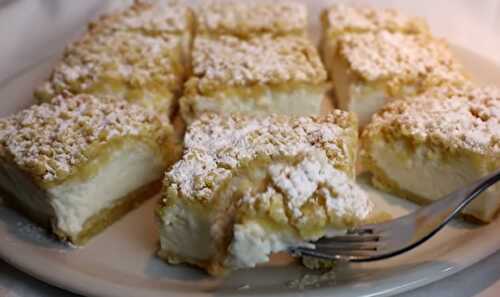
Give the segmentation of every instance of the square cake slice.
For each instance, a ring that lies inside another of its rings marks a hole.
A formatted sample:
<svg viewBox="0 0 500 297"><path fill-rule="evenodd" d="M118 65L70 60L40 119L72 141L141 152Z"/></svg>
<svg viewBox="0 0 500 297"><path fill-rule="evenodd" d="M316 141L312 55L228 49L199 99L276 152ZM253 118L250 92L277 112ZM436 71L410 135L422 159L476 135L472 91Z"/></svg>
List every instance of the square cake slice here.
<svg viewBox="0 0 500 297"><path fill-rule="evenodd" d="M187 65L189 63L190 51L194 28L194 23L193 12L183 1L169 0L148 1L144 0L135 0L132 5L122 10L110 13L102 16L97 20L93 22L89 26L91 30L108 31L121 31L134 32L153 37L160 35L168 35L177 37L176 39L180 42L183 53L183 57Z"/></svg>
<svg viewBox="0 0 500 297"><path fill-rule="evenodd" d="M247 40L240 39L229 35L217 37L205 36L197 36L194 42L193 57L193 76L186 82L184 94L180 101L181 113L188 124L205 112L213 112L224 113L241 112L253 114L266 114L275 113L291 115L318 115L325 90L326 73L322 65L315 47L306 38L298 36L278 36L266 35L253 37Z"/></svg>
<svg viewBox="0 0 500 297"><path fill-rule="evenodd" d="M161 248L159 255L169 263L189 263L204 268L211 274L219 275L230 270L254 266L268 260L269 255L323 236L327 232L338 231L368 219L372 213L372 204L354 184L354 171L357 137L357 126L353 115L338 110L324 117L303 117L293 118L275 115L257 118L241 115L224 116L213 114L205 114L189 126L186 136L183 156L166 175L164 182L163 199L159 211Z"/></svg>
<svg viewBox="0 0 500 297"><path fill-rule="evenodd" d="M71 98L56 97L50 104L35 105L14 115L0 120L0 187L7 204L19 210L36 222L50 229L61 239L77 245L84 244L87 240L159 190L163 173L179 154L173 135L173 129L162 122L155 114L136 105L129 105L124 100L96 98L90 95L79 95Z"/></svg>
<svg viewBox="0 0 500 297"><path fill-rule="evenodd" d="M117 31L137 31L149 35L155 35L167 33L170 34L184 34L192 32L193 28L193 15L191 10L183 1L171 0L155 0L151 1L143 0L135 0L131 5L122 10L116 11L102 16L96 21L91 24L92 27L99 27L102 29L109 29Z"/></svg>
<svg viewBox="0 0 500 297"><path fill-rule="evenodd" d="M324 63L329 75L330 79L334 80L333 76L334 67L333 63L337 49L338 40L343 34L354 33L376 32L380 31L399 32L405 34L430 34L428 26L425 20L419 17L411 16L405 14L397 10L389 8L377 8L347 5L343 4L335 4L323 10L321 14L322 33L320 49Z"/></svg>
<svg viewBox="0 0 500 297"><path fill-rule="evenodd" d="M217 0L213 1L202 1L195 9L195 15L197 26L197 34L220 35L232 35L244 38L254 35L264 34L283 35L297 34L298 35L306 35L307 29L307 9L304 4L293 2L283 2L285 1L271 3L248 1L240 1L232 0L226 1Z"/></svg>
<svg viewBox="0 0 500 297"><path fill-rule="evenodd" d="M380 188L420 202L425 202L435 200L478 179L483 176L500 168L500 90L496 88L467 86L459 88L435 88L420 96L405 100L398 100L389 104L375 115L372 122L364 130L361 138L363 164L373 175L374 184ZM464 210L464 215L483 222L490 222L500 208L500 185L495 185L489 189Z"/></svg>
<svg viewBox="0 0 500 297"><path fill-rule="evenodd" d="M82 39L66 48L62 61L54 69L48 81L35 92L36 97L42 102L48 102L55 96L61 94L90 94L98 96L113 96L154 109L168 117L176 103L176 98L180 95L185 75L185 71L182 61L182 52L176 37L168 35L152 37L133 32L120 31L111 33L107 32L89 31Z"/></svg>
<svg viewBox="0 0 500 297"><path fill-rule="evenodd" d="M375 33L371 32L359 34L345 34L339 38L339 48L333 63L334 81L333 81L338 108L356 113L358 115L361 128L368 123L372 114L378 110L386 103L395 98L420 94L429 88L449 84L461 85L466 79L462 67L455 59L444 41L422 34L407 35L397 32L381 31Z"/></svg>

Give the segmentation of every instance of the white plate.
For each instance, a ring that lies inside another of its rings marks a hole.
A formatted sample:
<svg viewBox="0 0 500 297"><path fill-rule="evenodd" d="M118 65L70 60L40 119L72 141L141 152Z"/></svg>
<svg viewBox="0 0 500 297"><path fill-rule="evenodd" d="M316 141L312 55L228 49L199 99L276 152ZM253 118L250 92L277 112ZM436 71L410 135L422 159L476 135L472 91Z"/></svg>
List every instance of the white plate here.
<svg viewBox="0 0 500 297"><path fill-rule="evenodd" d="M85 248L73 249L60 244L17 214L0 206L0 257L22 270L49 283L84 295L110 297L135 296L147 297L166 296L210 296L214 295L279 296L389 296L427 284L459 271L490 255L500 248L500 219L486 226L476 226L457 221L447 227L431 240L417 249L399 257L375 263L337 266L327 277L321 277L316 273L307 270L285 257L277 257L269 264L255 269L240 271L224 279L215 279L196 269L185 266L169 266L160 261L155 255L157 244L157 226L152 212L156 202L152 200L109 228L89 243ZM0 117L10 114L32 103L31 95L33 87L46 76L55 59L30 70L0 86ZM459 58L478 81L500 85L500 71L488 60L460 48L454 48ZM369 185L367 176L362 176L359 181L375 200L386 207L395 215L400 215L416 208L412 204L376 191ZM305 288L297 288L297 283L304 284Z"/></svg>

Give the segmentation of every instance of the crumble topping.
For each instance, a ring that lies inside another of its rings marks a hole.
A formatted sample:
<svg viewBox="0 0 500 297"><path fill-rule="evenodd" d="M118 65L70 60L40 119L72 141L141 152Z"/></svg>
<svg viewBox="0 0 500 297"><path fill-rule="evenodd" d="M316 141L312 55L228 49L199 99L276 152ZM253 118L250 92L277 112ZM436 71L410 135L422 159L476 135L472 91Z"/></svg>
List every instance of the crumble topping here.
<svg viewBox="0 0 500 297"><path fill-rule="evenodd" d="M305 37L291 36L274 37L270 35L265 35L245 40L230 36L223 36L216 38L212 38L205 36L198 36L195 40L193 54L193 74L199 78L198 86L201 91L208 91L229 86L246 86L254 84L280 84L288 82L302 82L318 84L326 81L326 74L315 47Z"/></svg>
<svg viewBox="0 0 500 297"><path fill-rule="evenodd" d="M66 91L74 94L89 91L98 83L102 83L103 80L108 80L110 84L122 83L132 87L141 87L149 83L167 87L172 90L179 88L182 83L182 77L180 73L180 51L177 36L160 35L153 37L146 36L139 33L129 32L114 32L110 34L103 32L89 31L83 38L67 47L61 63L57 65L48 82L36 91L37 97L47 100ZM179 58L174 56L178 51Z"/></svg>
<svg viewBox="0 0 500 297"><path fill-rule="evenodd" d="M351 68L365 80L370 81L388 80L390 85L398 85L406 83L414 83L426 86L435 86L445 82L464 81L464 77L462 67L454 58L446 43L442 40L436 39L427 35L407 35L400 33L391 33L386 31L355 34L346 34L340 37L340 52L348 62Z"/></svg>
<svg viewBox="0 0 500 297"><path fill-rule="evenodd" d="M125 101L109 99L104 100L88 95L79 95L71 98L57 97L49 104L34 105L14 115L0 120L0 157L12 159L16 164L43 182L52 182L70 176L76 166L89 160L88 152L92 147L105 144L113 139L128 136L142 136L147 139L156 139L160 134L161 125L159 120L154 114L134 105L129 105Z"/></svg>
<svg viewBox="0 0 500 297"><path fill-rule="evenodd" d="M232 174L232 170L238 167L240 162L244 160L249 160L260 154L272 156L292 156L315 149L322 149L337 169L351 171L354 161L349 154L349 137L354 137L356 128L351 114L340 111L335 111L324 117L304 117L292 118L276 115L259 118L236 114L231 116L222 116L214 114L205 114L199 119L192 123L186 134L183 158L166 174L165 185L189 199L211 199L220 183Z"/></svg>
<svg viewBox="0 0 500 297"><path fill-rule="evenodd" d="M328 33L360 32L369 31L375 31L386 30L392 32L415 33L428 33L429 29L424 19L417 17L406 15L399 11L394 9L376 9L368 7L362 7L350 6L342 4L335 4L323 12L322 18L323 24Z"/></svg>
<svg viewBox="0 0 500 297"><path fill-rule="evenodd" d="M263 3L258 3L243 1L222 1L218 0L202 2L195 10L198 25L197 29L198 33L226 34L242 36L258 33L286 34L293 33L305 33L307 29L307 9L303 4L291 2Z"/></svg>
<svg viewBox="0 0 500 297"><path fill-rule="evenodd" d="M164 0L152 1L136 0L131 6L123 10L103 16L96 21L90 24L91 29L109 29L123 31L139 31L147 34L170 33L183 33L191 29L191 13L189 8L182 1Z"/></svg>
<svg viewBox="0 0 500 297"><path fill-rule="evenodd" d="M325 200L325 204L317 207L316 211L324 211L329 217L331 222L335 222L354 219L360 221L367 218L373 209L373 205L364 192L343 172L333 167L323 151L315 150L304 155L298 164L291 164L280 162L270 165L267 170L271 178L271 184L262 192L256 194L250 192L244 196L241 203L252 206L258 202L260 207L271 210L272 199L277 195L281 194L293 220L304 220L304 213L300 210L304 205L316 196L322 196ZM316 216L321 217L321 213Z"/></svg>
<svg viewBox="0 0 500 297"><path fill-rule="evenodd" d="M428 143L437 144L452 151L467 150L486 155L492 155L496 158L500 158L500 89L493 87L478 87L469 86L461 88L444 87L432 89L422 95L406 100L397 100L389 104L374 116L372 123L364 130L363 137L371 138L378 134L407 137L418 143Z"/></svg>

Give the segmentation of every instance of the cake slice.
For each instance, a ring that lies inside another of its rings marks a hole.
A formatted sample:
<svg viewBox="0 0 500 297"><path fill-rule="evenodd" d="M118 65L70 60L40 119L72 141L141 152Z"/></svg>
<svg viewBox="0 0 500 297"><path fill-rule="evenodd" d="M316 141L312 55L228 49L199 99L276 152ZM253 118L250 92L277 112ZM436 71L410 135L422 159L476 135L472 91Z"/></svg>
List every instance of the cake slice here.
<svg viewBox="0 0 500 297"><path fill-rule="evenodd" d="M178 155L172 128L161 122L155 114L136 105L129 105L124 100L98 98L88 95L80 95L70 98L57 97L49 104L35 105L14 115L0 120L0 187L8 204L19 210L36 222L50 229L61 239L77 245L84 244L87 240L159 190L163 173Z"/></svg>
<svg viewBox="0 0 500 297"><path fill-rule="evenodd" d="M376 32L380 31L399 32L405 34L430 34L428 26L423 18L407 15L397 10L389 8L378 8L355 6L340 4L335 4L322 11L321 16L322 32L320 45L320 49L325 66L331 79L334 80L334 61L337 50L338 40L343 34L356 33Z"/></svg>
<svg viewBox="0 0 500 297"><path fill-rule="evenodd" d="M191 124L186 135L183 156L165 176L162 204L159 210L161 248L159 255L169 263L188 263L204 268L211 274L219 275L231 270L253 266L267 261L270 254L286 250L292 246L303 245L326 234L333 234L371 218L373 205L354 183L357 128L354 117L347 112L335 111L324 117L303 117L293 118L276 115L258 118L240 115L222 116L214 114L206 114Z"/></svg>
<svg viewBox="0 0 500 297"><path fill-rule="evenodd" d="M183 6L152 4L137 0L134 5L125 10L103 17L90 25L83 37L66 48L61 61L55 68L47 82L36 90L35 95L41 102L48 102L55 96L61 94L91 94L99 96L113 96L154 109L167 118L177 105L177 100L182 91L182 87L190 68L188 59L191 40L191 23L189 11Z"/></svg>
<svg viewBox="0 0 500 297"><path fill-rule="evenodd" d="M192 11L183 1L169 0L148 1L144 0L135 0L132 5L120 11L118 11L102 16L97 20L90 24L91 30L110 31L120 31L135 32L152 37L160 35L168 35L176 38L180 44L183 51L185 62L189 63L190 50L194 28L194 20Z"/></svg>
<svg viewBox="0 0 500 297"><path fill-rule="evenodd" d="M244 38L254 35L264 34L283 35L305 35L307 30L307 10L306 6L300 3L283 1L274 3L243 1L217 1L202 1L195 9L195 14L197 25L197 34L220 35L232 35Z"/></svg>
<svg viewBox="0 0 500 297"><path fill-rule="evenodd" d="M42 102L48 102L55 96L59 94L92 94L98 96L113 96L154 109L168 117L176 104L176 99L181 92L185 71L182 61L182 54L177 39L168 35L152 37L133 32L124 32L105 33L94 31L90 31L80 40L68 47L65 51L63 59L55 68L51 75L50 79L35 92L36 97Z"/></svg>
<svg viewBox="0 0 500 297"><path fill-rule="evenodd" d="M416 95L421 93L432 87L450 84L461 85L466 79L462 67L455 59L444 41L424 34L416 34L410 35L397 32L381 31L375 33L371 32L358 34L344 34L339 39L339 48L333 62L334 81L333 81L338 108L356 113L358 115L361 127L368 123L372 114L393 98Z"/></svg>
<svg viewBox="0 0 500 297"><path fill-rule="evenodd" d="M320 113L320 107L325 91L326 74L315 48L306 38L299 36L278 36L267 35L257 36L244 40L228 35L216 37L202 35L195 38L193 53L193 76L186 82L184 94L180 101L182 115L187 122L191 122L205 112L215 112L227 114L234 112L243 112L256 115L275 113L291 115L316 115Z"/></svg>
<svg viewBox="0 0 500 297"><path fill-rule="evenodd" d="M398 100L389 104L375 115L372 122L364 129L361 140L363 152L362 156L363 164L373 175L374 184L380 188L419 202L428 202L439 198L478 179L483 176L500 168L500 90L494 88L465 86L460 88L439 88L428 91L422 95L406 100ZM500 208L500 185L495 185L489 189L463 211L466 216L482 222L490 222Z"/></svg>

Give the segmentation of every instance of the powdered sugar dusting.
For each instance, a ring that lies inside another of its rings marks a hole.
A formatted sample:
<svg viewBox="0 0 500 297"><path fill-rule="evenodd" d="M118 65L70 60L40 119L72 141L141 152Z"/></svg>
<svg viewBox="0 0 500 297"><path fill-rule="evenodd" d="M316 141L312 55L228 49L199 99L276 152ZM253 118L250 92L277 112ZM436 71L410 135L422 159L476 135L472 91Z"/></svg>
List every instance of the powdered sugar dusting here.
<svg viewBox="0 0 500 297"><path fill-rule="evenodd" d="M340 51L350 65L351 69L368 81L388 80L392 84L413 83L428 86L435 86L445 82L461 81L465 80L462 67L454 58L444 41L436 39L426 35L408 35L400 33L391 33L387 31L375 32L377 33L347 34L340 37Z"/></svg>
<svg viewBox="0 0 500 297"><path fill-rule="evenodd" d="M198 25L197 29L199 33L241 35L245 35L267 33L278 34L305 33L307 28L307 10L304 4L289 2L265 3L257 3L250 1L204 1L195 9Z"/></svg>
<svg viewBox="0 0 500 297"><path fill-rule="evenodd" d="M18 165L42 181L49 182L61 179L71 174L76 166L88 160L88 151L91 147L106 143L117 137L146 135L151 138L158 134L157 130L161 127L160 121L154 114L134 105L129 105L119 100L104 100L88 95L81 95L71 98L56 97L50 104L35 105L7 118L0 120L0 157L5 158L10 158Z"/></svg>
<svg viewBox="0 0 500 297"><path fill-rule="evenodd" d="M223 36L216 38L205 36L198 36L195 40L193 52L193 70L195 75L200 78L198 86L201 90L212 90L226 86L244 86L254 84L277 84L290 82L323 83L326 79L326 73L316 50L309 40L303 37L293 36L274 37L270 35L264 35L244 40L230 36Z"/></svg>
<svg viewBox="0 0 500 297"><path fill-rule="evenodd" d="M302 215L301 208L307 201L313 197L313 193L318 193L324 197L326 202L326 213L331 215L335 219L346 217L351 218L353 217L362 220L368 217L374 207L363 191L356 185L354 181L343 172L334 168L329 161L324 152L318 151L311 151L299 164L295 165L280 163L274 164L269 167L269 171L274 185L279 189L281 193L285 193L285 198L294 218L299 219Z"/></svg>
<svg viewBox="0 0 500 297"><path fill-rule="evenodd" d="M181 58L179 41L176 36L162 35L151 37L133 32L110 32L90 31L81 39L65 49L64 56L61 62L54 70L48 82L37 91L37 96L46 100L64 92L69 92L74 94L91 91L99 83L106 81L125 84L134 87L138 87L153 83L174 90L182 86L183 74L178 72L176 64Z"/></svg>
<svg viewBox="0 0 500 297"><path fill-rule="evenodd" d="M230 176L233 169L238 167L241 161L251 159L260 154L272 156L292 156L315 149L320 149L325 151L333 165L342 170L350 172L354 162L349 154L350 146L348 138L355 134L355 127L348 113L337 111L327 116L318 118L312 117L292 118L275 115L261 118L257 118L241 115L223 116L212 114L205 114L190 126L185 137L185 148L182 160L176 163L166 175L165 184L189 199L211 199L220 182Z"/></svg>
<svg viewBox="0 0 500 297"><path fill-rule="evenodd" d="M426 22L420 18L406 15L399 11L394 9L376 9L368 7L359 7L342 4L336 4L326 9L323 15L323 23L328 33L335 34L349 32L359 32L387 30L393 32L416 33L428 33L428 28Z"/></svg>
<svg viewBox="0 0 500 297"><path fill-rule="evenodd" d="M450 150L467 150L500 158L500 89L493 87L475 87L470 85L460 88L454 88L446 87L433 89L420 96L406 100L398 100L388 105L378 113L365 131L363 137L372 137L379 132L390 135L402 135L410 138L419 143L427 143L438 144Z"/></svg>
<svg viewBox="0 0 500 297"><path fill-rule="evenodd" d="M188 6L179 1L167 0L148 1L142 0L136 0L133 5L121 11L116 12L112 14L101 17L93 26L99 26L103 29L126 30L137 30L147 34L168 33L182 33L191 29L191 14Z"/></svg>

